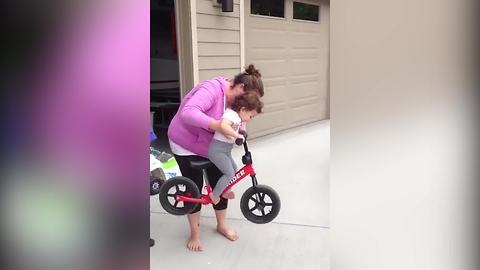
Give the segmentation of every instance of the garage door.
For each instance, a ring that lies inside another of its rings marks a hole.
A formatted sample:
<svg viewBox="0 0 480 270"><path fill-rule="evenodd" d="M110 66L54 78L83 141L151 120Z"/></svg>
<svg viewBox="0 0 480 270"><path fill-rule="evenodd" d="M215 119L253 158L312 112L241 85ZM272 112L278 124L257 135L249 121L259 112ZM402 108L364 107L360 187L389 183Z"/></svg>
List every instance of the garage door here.
<svg viewBox="0 0 480 270"><path fill-rule="evenodd" d="M301 0L297 1L287 0L274 1L268 0L245 0L245 64L254 63L261 71L265 88L265 95L263 99L265 106L264 112L248 125L249 132L255 137L272 133L328 118L328 111L329 21L329 2L318 0Z"/></svg>

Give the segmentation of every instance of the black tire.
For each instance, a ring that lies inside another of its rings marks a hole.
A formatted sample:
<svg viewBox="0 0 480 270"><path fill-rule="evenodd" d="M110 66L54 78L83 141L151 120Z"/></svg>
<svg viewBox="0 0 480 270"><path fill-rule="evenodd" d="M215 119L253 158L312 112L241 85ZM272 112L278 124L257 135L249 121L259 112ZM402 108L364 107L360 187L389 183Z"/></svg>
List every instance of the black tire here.
<svg viewBox="0 0 480 270"><path fill-rule="evenodd" d="M197 203L192 203L180 201L176 201L176 195L181 195L188 196L194 198L199 198L200 194L198 188L194 182L191 179L181 176L171 178L164 183L160 189L159 193L159 197L160 203L165 210L169 213L175 215L184 215L189 213L196 207Z"/></svg>
<svg viewBox="0 0 480 270"><path fill-rule="evenodd" d="M258 185L249 188L245 191L241 198L240 204L241 210L246 219L254 223L259 224L264 224L270 222L277 217L280 210L281 204L280 198L275 190L268 186L264 185Z"/></svg>
<svg viewBox="0 0 480 270"><path fill-rule="evenodd" d="M159 178L153 177L151 177L150 182L150 195L154 195L158 194L161 187L164 182L164 181Z"/></svg>

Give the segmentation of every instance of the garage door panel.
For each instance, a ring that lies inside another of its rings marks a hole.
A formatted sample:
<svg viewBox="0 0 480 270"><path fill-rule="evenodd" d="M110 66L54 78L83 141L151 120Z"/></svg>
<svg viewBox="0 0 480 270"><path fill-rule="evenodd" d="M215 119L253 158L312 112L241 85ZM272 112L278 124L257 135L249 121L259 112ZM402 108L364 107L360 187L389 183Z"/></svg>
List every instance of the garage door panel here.
<svg viewBox="0 0 480 270"><path fill-rule="evenodd" d="M308 82L317 81L319 80L320 73L317 71L316 71L306 75L293 75L289 77L292 84Z"/></svg>
<svg viewBox="0 0 480 270"><path fill-rule="evenodd" d="M251 48L249 52L249 56L251 59L255 59L256 61L261 60L270 60L281 59L287 52L286 48L275 48L269 47L267 48Z"/></svg>
<svg viewBox="0 0 480 270"><path fill-rule="evenodd" d="M293 99L289 104L291 108L296 108L304 106L308 106L314 104L318 104L316 103L320 102L320 97L317 95L314 95L303 98L301 98Z"/></svg>
<svg viewBox="0 0 480 270"><path fill-rule="evenodd" d="M322 36L319 34L306 33L292 32L289 36L289 45L293 47L294 48L318 48L319 45L321 41Z"/></svg>
<svg viewBox="0 0 480 270"><path fill-rule="evenodd" d="M320 120L322 115L325 115L325 112L326 106L322 104L318 103L313 103L315 104L310 104L292 108L292 118L291 122L294 126L295 125L306 123L318 120Z"/></svg>
<svg viewBox="0 0 480 270"><path fill-rule="evenodd" d="M285 124L285 119L286 111L275 111L273 112L266 112L259 115L254 119L248 123L247 128L248 131L252 130L257 133L267 131L274 129L278 130L283 128Z"/></svg>
<svg viewBox="0 0 480 270"><path fill-rule="evenodd" d="M290 84L290 89L288 93L290 99L298 99L318 96L318 94L320 87L318 80L317 81L301 83L294 84Z"/></svg>
<svg viewBox="0 0 480 270"><path fill-rule="evenodd" d="M286 77L268 77L262 76L262 81L265 87L278 86L285 86L286 82ZM262 70L259 71L262 72Z"/></svg>
<svg viewBox="0 0 480 270"><path fill-rule="evenodd" d="M324 26L320 23L316 22L306 22L294 20L293 21L290 26L290 29L296 32L313 33L315 34L318 33L323 30L322 26Z"/></svg>
<svg viewBox="0 0 480 270"><path fill-rule="evenodd" d="M297 75L302 74L312 74L312 72L318 72L321 67L322 64L319 58L315 59L294 59L291 64L292 69L292 73Z"/></svg>
<svg viewBox="0 0 480 270"><path fill-rule="evenodd" d="M249 37L247 38L255 40L254 46L258 48L284 48L287 44L285 37L284 32L280 32L268 30L264 30L252 29L249 32Z"/></svg>
<svg viewBox="0 0 480 270"><path fill-rule="evenodd" d="M309 123L313 123L320 120L325 119L323 118L310 118L308 119L304 119L297 122L292 122L289 126L289 128L293 128L309 124Z"/></svg>
<svg viewBox="0 0 480 270"><path fill-rule="evenodd" d="M328 93L328 79L326 75L325 78L320 80L319 85L319 89L318 91L319 97L325 100L325 102L327 101Z"/></svg>
<svg viewBox="0 0 480 270"><path fill-rule="evenodd" d="M320 55L321 51L322 50L318 48L314 48L306 49L299 48L297 49L292 49L290 53L291 57L295 59L305 59L318 58Z"/></svg>
<svg viewBox="0 0 480 270"><path fill-rule="evenodd" d="M262 78L273 78L284 77L287 75L288 69L287 70L288 64L287 66L286 60L282 59L275 61L267 61L263 60L255 61L255 59L250 59L246 62L249 63L254 63L257 68L261 70Z"/></svg>
<svg viewBox="0 0 480 270"><path fill-rule="evenodd" d="M248 15L246 25L251 29L255 28L256 29L263 29L270 30L283 31L287 30L289 26L286 24L286 20L282 18L271 18L260 16L252 15Z"/></svg>
<svg viewBox="0 0 480 270"><path fill-rule="evenodd" d="M295 100L291 105L292 114L294 115L298 112L301 112L297 118L294 118L295 121L299 122L303 111L307 112L310 111L312 115L312 119L323 119L326 117L327 107L327 102L326 98L321 97L317 96L317 97L310 98L298 100Z"/></svg>
<svg viewBox="0 0 480 270"><path fill-rule="evenodd" d="M245 62L254 64L260 69L265 88L265 95L262 99L265 105L264 114L262 113L249 128L253 137L268 134L299 125L323 119L327 116L328 68L328 58L329 32L328 20L324 20L325 9L320 8L321 23L315 22L296 21L292 19L292 0L286 0L285 18L272 18L248 15L250 8L250 1L245 1L246 14L245 23ZM320 4L322 1L310 0L304 0L310 3Z"/></svg>
<svg viewBox="0 0 480 270"><path fill-rule="evenodd" d="M328 82L320 81L319 89L317 90L317 94L319 98L324 99L326 100L328 96L328 92L327 83Z"/></svg>
<svg viewBox="0 0 480 270"><path fill-rule="evenodd" d="M322 62L326 62L326 60L316 59L312 60L306 59L295 59L297 60L292 60L291 65L292 73L290 77L292 81L296 81L297 82L305 80L311 80L305 78L311 78L315 77L317 80L321 80L326 79L328 66Z"/></svg>
<svg viewBox="0 0 480 270"><path fill-rule="evenodd" d="M270 113L281 112L286 111L289 107L289 105L285 102L284 101L277 103L265 104L265 105L260 116L264 115L264 113L266 114ZM258 118L257 116L255 119Z"/></svg>
<svg viewBox="0 0 480 270"><path fill-rule="evenodd" d="M275 103L285 102L286 99L287 101L287 92L286 87L285 85L281 85L273 86L264 85L265 90L265 94L262 98L262 101L265 105Z"/></svg>

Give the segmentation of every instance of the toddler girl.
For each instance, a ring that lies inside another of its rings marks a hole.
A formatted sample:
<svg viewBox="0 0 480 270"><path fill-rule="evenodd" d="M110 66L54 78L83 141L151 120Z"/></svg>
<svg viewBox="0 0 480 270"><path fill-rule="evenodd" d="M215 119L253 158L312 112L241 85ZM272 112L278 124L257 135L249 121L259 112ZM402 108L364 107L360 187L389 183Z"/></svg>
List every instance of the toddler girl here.
<svg viewBox="0 0 480 270"><path fill-rule="evenodd" d="M227 108L224 113L221 120L220 129L216 131L208 150L208 157L210 161L216 165L223 175L218 181L210 196L213 203L216 204L220 201L220 195L226 199L233 199L235 194L231 191L228 191L222 194L223 190L227 187L229 182L234 176L237 170L237 167L231 155L231 151L235 142L235 139L244 137L238 133L240 125L247 122L259 113L261 113L263 105L259 98L258 94L254 92L245 92L235 98L230 108Z"/></svg>

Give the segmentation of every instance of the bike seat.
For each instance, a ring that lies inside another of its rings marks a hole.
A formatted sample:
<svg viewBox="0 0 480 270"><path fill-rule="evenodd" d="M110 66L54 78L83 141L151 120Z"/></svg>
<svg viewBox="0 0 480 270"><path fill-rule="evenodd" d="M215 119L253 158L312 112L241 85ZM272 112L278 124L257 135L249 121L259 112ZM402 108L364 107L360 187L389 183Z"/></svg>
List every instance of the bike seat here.
<svg viewBox="0 0 480 270"><path fill-rule="evenodd" d="M213 164L210 160L206 159L200 159L198 160L194 160L190 161L190 164L191 168L201 170L205 169L209 167Z"/></svg>

